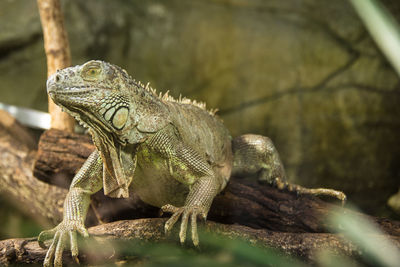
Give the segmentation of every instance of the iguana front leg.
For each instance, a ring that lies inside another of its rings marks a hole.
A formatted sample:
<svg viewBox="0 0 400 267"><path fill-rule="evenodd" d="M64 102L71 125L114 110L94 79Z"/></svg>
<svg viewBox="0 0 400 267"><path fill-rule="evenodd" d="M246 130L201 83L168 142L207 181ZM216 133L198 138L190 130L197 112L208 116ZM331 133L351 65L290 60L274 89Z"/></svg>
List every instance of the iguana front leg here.
<svg viewBox="0 0 400 267"><path fill-rule="evenodd" d="M190 218L191 224L192 240L194 245L198 246L199 242L197 230L197 219L200 215L205 220L214 197L219 193L221 186L219 177L215 174L210 165L203 157L189 146L183 143L174 127L170 125L157 133L148 140L146 144L154 151L162 156L167 162L170 175L180 182L188 185L190 189L183 207L176 207L170 204L165 205L161 207L163 212L174 213L165 225L165 232L168 233L181 216L181 226L179 235L181 244L185 242L188 222Z"/></svg>
<svg viewBox="0 0 400 267"><path fill-rule="evenodd" d="M181 216L181 226L179 235L181 244L185 242L188 222L190 217L191 225L191 231L193 244L198 247L199 241L197 229L197 218L200 216L205 221L212 202L218 191L219 185L217 185L215 177L209 176L205 176L196 181L192 187L188 195L185 203L183 207L176 207L170 204L165 205L161 208L163 212L174 213L165 225L165 231L166 233L170 232L172 228L179 218Z"/></svg>
<svg viewBox="0 0 400 267"><path fill-rule="evenodd" d="M95 150L89 157L74 178L72 182L64 203L63 221L57 226L50 230L41 232L38 238L39 246L44 247L44 241L53 238L52 242L49 248L44 261L44 266L52 266L53 261L54 259L54 266L57 267L62 266L62 257L63 251L69 239L72 256L77 260L78 253L77 238L77 232L86 237L89 235L84 225L85 220L90 201L90 196L101 189L103 185L102 180L102 172L103 166L102 161L97 150Z"/></svg>

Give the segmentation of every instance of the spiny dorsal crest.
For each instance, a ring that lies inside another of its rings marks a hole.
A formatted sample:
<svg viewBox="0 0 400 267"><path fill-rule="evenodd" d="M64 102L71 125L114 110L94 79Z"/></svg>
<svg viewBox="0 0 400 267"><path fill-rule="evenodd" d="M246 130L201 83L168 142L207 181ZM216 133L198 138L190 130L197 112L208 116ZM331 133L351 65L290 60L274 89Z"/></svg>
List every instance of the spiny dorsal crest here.
<svg viewBox="0 0 400 267"><path fill-rule="evenodd" d="M166 91L163 95L160 91L157 95L157 90L151 87L149 82L145 85L139 81L137 81L133 79L134 83L139 87L146 90L148 92L153 96L158 98L162 100L163 101L173 102L177 103L184 104L192 105L198 107L203 110L207 111L209 114L214 116L218 109L212 109L208 110L206 107L206 103L202 102L197 102L199 101L188 99L190 98L183 97L180 95L178 99L175 98L169 95L169 91Z"/></svg>

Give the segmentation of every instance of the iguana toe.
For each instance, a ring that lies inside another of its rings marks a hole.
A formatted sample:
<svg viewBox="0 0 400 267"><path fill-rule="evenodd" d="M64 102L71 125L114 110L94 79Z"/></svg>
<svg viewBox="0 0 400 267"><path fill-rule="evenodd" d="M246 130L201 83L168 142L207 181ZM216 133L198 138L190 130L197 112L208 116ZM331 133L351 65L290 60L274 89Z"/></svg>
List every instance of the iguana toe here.
<svg viewBox="0 0 400 267"><path fill-rule="evenodd" d="M77 257L79 253L77 242L77 233L75 232L70 232L69 234L70 238L70 242L71 254L74 259L78 264L79 262L79 261Z"/></svg>
<svg viewBox="0 0 400 267"><path fill-rule="evenodd" d="M183 210L174 206L170 204L168 204L161 207L162 212L173 213L173 214L170 218L165 224L164 229L166 234L168 234L172 229L175 224L179 218Z"/></svg>
<svg viewBox="0 0 400 267"><path fill-rule="evenodd" d="M60 234L61 233L57 232L56 233L50 246L46 254L43 265L45 267L51 267L58 242Z"/></svg>
<svg viewBox="0 0 400 267"><path fill-rule="evenodd" d="M38 239L39 246L44 249L48 248L45 246L44 241L48 240L54 237L54 236L56 232L56 228L54 228L49 230L43 231L39 234Z"/></svg>
<svg viewBox="0 0 400 267"><path fill-rule="evenodd" d="M199 240L197 230L197 215L196 213L192 213L191 216L191 225L192 241L194 245L194 246L198 247L199 245Z"/></svg>
<svg viewBox="0 0 400 267"><path fill-rule="evenodd" d="M191 224L192 240L195 247L199 246L199 241L197 227L197 218L200 216L206 219L206 213L203 208L195 206L193 207L186 207L186 206L178 208L174 206L170 205L166 205L161 208L163 212L174 212L170 219L166 222L165 227L165 233L171 232L170 231L181 215L182 215L181 221L181 225L179 235L180 241L183 245L186 239L187 227L189 219L190 217Z"/></svg>
<svg viewBox="0 0 400 267"><path fill-rule="evenodd" d="M61 233L60 234L60 235L58 243L57 243L55 252L54 257L54 267L62 267L62 258L64 249L66 245L67 239L67 233L65 232Z"/></svg>
<svg viewBox="0 0 400 267"><path fill-rule="evenodd" d="M189 215L187 210L184 210L182 215L181 222L180 232L179 235L181 244L183 244L185 242L187 229L188 219Z"/></svg>

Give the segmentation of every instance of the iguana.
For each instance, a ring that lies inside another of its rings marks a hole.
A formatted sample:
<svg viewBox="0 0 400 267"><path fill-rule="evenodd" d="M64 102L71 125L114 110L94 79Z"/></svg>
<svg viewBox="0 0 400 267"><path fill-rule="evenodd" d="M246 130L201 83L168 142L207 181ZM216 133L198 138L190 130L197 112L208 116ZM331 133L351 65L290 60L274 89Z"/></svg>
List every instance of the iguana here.
<svg viewBox="0 0 400 267"><path fill-rule="evenodd" d="M329 195L344 201L346 196L341 192L330 189L309 189L286 182L286 175L277 151L269 138L258 135L248 134L232 139L228 131L213 111L206 110L205 105L185 98L175 99L167 94L158 96L155 90L131 78L126 71L117 66L101 61L90 61L84 64L59 70L47 80L47 91L52 100L89 130L96 148L75 176L64 203L63 221L53 229L41 232L38 238L40 246L44 246L44 241L53 238L44 261L44 266L62 266L62 253L69 240L72 256L78 259L77 232L86 237L88 233L84 225L85 219L90 202L90 196L103 188L105 196L127 198L132 192L138 195L144 202L160 208L164 212L173 213L165 225L165 231L168 232L181 217L180 242L185 243L187 226L190 220L193 245L198 246L197 221L198 217L206 218L213 199L226 185L230 176L257 175L260 181L274 184L279 188L300 193Z"/></svg>

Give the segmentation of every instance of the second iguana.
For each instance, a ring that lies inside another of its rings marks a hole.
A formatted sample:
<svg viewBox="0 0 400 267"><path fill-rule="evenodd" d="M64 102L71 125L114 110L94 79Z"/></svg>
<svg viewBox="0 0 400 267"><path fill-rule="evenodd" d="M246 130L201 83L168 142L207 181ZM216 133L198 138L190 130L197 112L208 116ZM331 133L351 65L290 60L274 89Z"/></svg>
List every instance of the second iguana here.
<svg viewBox="0 0 400 267"><path fill-rule="evenodd" d="M176 223L181 217L181 223L179 236L182 243L186 240L187 225L190 221L193 244L198 246L197 221L198 217L206 218L214 197L223 190L231 176L257 175L259 180L299 193L330 195L343 201L347 197L341 192L329 189L309 189L287 183L284 169L277 152L270 139L264 136L248 134L232 139L228 131L214 112L206 110L204 104L186 99L175 99L167 95L159 95L151 88L135 81L122 68L102 61L90 61L85 64L60 70L49 78L47 84L48 93L55 102L87 128L93 139L96 149L89 157L74 178L64 203L63 221L53 229L41 233L38 239L42 247L45 240L53 238L44 262L44 266L62 266L62 253L69 239L73 258L78 256L77 235L89 236L84 224L90 201L90 196L103 188L105 194L111 197L126 198L132 193L136 194L145 202L173 214L164 226L167 233Z"/></svg>

